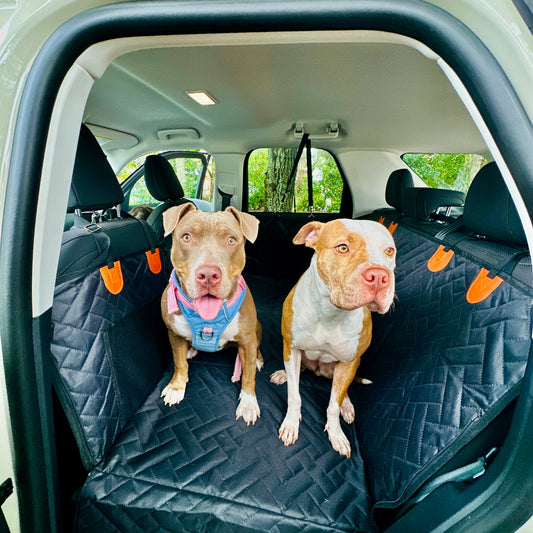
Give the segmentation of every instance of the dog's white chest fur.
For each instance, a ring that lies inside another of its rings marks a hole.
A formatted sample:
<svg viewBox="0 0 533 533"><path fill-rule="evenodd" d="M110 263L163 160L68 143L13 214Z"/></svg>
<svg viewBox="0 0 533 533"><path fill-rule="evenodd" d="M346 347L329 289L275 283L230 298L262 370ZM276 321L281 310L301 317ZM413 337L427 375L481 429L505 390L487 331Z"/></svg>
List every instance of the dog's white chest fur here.
<svg viewBox="0 0 533 533"><path fill-rule="evenodd" d="M184 338L190 341L192 340L192 331L185 317L181 314L173 314L172 328L175 333ZM228 325L219 340L218 349L222 349L229 341L234 341L239 331L239 318L240 312L238 312Z"/></svg>
<svg viewBox="0 0 533 533"><path fill-rule="evenodd" d="M362 331L364 312L362 308L351 311L338 309L331 304L327 295L328 290L324 283L320 280L312 264L302 277L296 287L293 299L293 321L292 325L293 347L305 351L306 357L311 360L317 360L327 363L337 361L350 361L354 356L358 348L360 335Z"/></svg>

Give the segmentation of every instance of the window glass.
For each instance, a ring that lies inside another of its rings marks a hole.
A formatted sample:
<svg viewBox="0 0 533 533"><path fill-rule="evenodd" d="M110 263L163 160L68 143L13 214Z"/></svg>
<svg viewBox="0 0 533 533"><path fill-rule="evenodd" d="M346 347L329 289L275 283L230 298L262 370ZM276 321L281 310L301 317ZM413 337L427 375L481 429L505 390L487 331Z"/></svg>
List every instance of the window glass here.
<svg viewBox="0 0 533 533"><path fill-rule="evenodd" d="M212 203L214 191L215 171L215 162L213 157L210 157L204 178L201 193L199 197L204 200Z"/></svg>
<svg viewBox="0 0 533 533"><path fill-rule="evenodd" d="M311 208L309 200L306 149L302 153L294 179L288 182L297 152L297 148L261 148L252 151L248 159L248 211L285 212L308 212ZM343 188L343 180L335 159L327 150L311 148L313 211L334 213L340 211Z"/></svg>
<svg viewBox="0 0 533 533"><path fill-rule="evenodd" d="M458 190L466 193L475 175L488 161L481 155L477 154L443 153L407 153L402 156L403 161L430 187Z"/></svg>
<svg viewBox="0 0 533 533"><path fill-rule="evenodd" d="M214 159L204 152L194 155L195 151L191 151L190 155L184 152L166 152L162 153L170 163L184 190L186 198L199 198L211 202L213 197L213 187L215 172ZM122 169L117 176L123 187L128 209L141 205L157 206L160 202L151 196L146 185L144 175L144 162L147 156L153 154L147 154L132 161ZM201 190L197 191L199 182L202 178L206 161L208 162L201 186Z"/></svg>

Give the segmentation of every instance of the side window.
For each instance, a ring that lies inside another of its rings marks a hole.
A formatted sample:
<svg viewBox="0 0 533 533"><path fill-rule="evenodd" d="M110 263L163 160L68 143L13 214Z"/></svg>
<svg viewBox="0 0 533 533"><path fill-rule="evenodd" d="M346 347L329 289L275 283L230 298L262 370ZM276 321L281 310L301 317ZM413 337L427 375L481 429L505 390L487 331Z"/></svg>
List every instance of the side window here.
<svg viewBox="0 0 533 533"><path fill-rule="evenodd" d="M326 150L311 148L312 174L312 193L313 205L310 207L310 199L308 179L306 149L302 153L294 178L289 180L291 172L298 150L294 148L261 148L252 151L248 158L248 211L283 212L308 212L312 210L318 212L338 213L340 209L344 183L341 173L333 156Z"/></svg>
<svg viewBox="0 0 533 533"><path fill-rule="evenodd" d="M475 175L488 161L480 154L440 153L407 153L402 156L403 161L423 180L426 185L433 188L441 188L457 190L466 193Z"/></svg>
<svg viewBox="0 0 533 533"><path fill-rule="evenodd" d="M213 158L208 154L200 152L164 152L160 154L167 158L183 188L186 198L198 198L211 202L213 197L213 188L215 167ZM136 159L129 163L117 176L124 192L125 198L124 208L128 210L140 205L157 206L160 202L151 196L146 185L144 175L144 163L146 156L151 154L146 155Z"/></svg>

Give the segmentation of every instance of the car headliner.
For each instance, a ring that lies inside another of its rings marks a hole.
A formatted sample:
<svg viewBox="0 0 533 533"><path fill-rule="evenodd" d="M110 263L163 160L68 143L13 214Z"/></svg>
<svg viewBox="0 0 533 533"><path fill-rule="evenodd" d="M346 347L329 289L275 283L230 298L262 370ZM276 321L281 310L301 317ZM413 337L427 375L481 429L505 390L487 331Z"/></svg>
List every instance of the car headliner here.
<svg viewBox="0 0 533 533"><path fill-rule="evenodd" d="M338 122L341 134L335 139L317 139L312 144L338 152L359 150L392 152L399 155L405 152L468 152L487 153L487 148L468 112L437 62L438 57L416 41L384 32L359 31L326 35L322 32L314 33L314 42L306 42L305 34L293 35L284 42L263 42L256 36L255 44L171 46L137 50L117 57L95 83L88 100L84 118L87 123L134 135L140 142L128 150L115 150L110 155L116 166L124 164L133 156L156 149L179 148L202 148L213 153L245 153L256 147L298 145L293 130L296 122L303 121L305 130L312 133L324 132L330 122ZM205 89L219 101L215 106L201 106L189 98L184 91ZM161 129L197 129L200 139L194 140L184 135L161 141L157 134Z"/></svg>

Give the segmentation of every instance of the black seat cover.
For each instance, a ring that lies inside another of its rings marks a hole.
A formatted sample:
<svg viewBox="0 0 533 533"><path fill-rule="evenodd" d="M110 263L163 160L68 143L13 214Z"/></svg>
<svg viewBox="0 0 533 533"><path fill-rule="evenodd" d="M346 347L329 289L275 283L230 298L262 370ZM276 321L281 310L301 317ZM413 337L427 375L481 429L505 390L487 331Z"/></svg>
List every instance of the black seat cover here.
<svg viewBox="0 0 533 533"><path fill-rule="evenodd" d="M405 189L414 187L414 185L411 173L408 169L404 168L405 169L398 169L392 172L389 177L387 182L385 194L386 202L400 212L402 212L402 200Z"/></svg>
<svg viewBox="0 0 533 533"><path fill-rule="evenodd" d="M185 196L183 188L169 161L164 157L160 155L151 155L146 157L145 164L145 181L149 192L154 198L162 203L154 209L147 219L148 224L154 229L159 238L163 238L164 231L163 226L163 212L169 208L190 201Z"/></svg>
<svg viewBox="0 0 533 533"><path fill-rule="evenodd" d="M482 167L472 182L466 198L463 219L465 226L478 234L487 236L492 240L506 243L522 245L526 242L525 234L516 209L502 176L495 162L491 162Z"/></svg>

